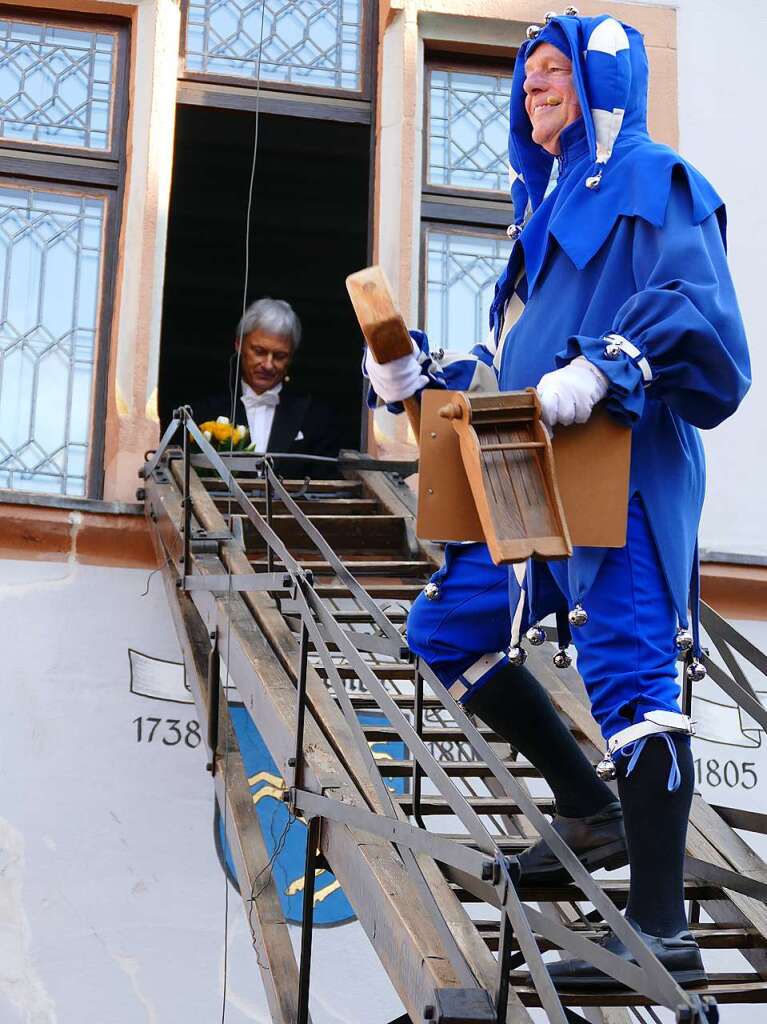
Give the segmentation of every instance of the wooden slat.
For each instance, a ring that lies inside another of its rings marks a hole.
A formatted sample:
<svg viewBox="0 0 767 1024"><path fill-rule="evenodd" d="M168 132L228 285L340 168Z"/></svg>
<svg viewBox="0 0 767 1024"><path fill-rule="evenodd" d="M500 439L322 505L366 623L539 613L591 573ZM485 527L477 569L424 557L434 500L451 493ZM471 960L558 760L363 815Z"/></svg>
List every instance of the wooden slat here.
<svg viewBox="0 0 767 1024"><path fill-rule="evenodd" d="M331 496L358 497L362 496L362 483L358 480L343 479L333 480L312 480L307 488L305 480L288 480L281 480L283 486L292 494L325 495ZM265 484L262 478L239 477L238 481L243 490L257 495L265 492ZM223 481L213 477L198 478L205 489L213 493L220 492L224 489Z"/></svg>
<svg viewBox="0 0 767 1024"><path fill-rule="evenodd" d="M378 508L378 504L374 499L368 498L327 497L318 496L311 498L300 498L296 500L300 510L309 515L316 513L321 510L324 515L374 515ZM214 497L215 506L224 514L229 514L229 501L225 496ZM266 503L264 498L257 498L252 501L256 511L262 515L266 515ZM273 511L277 512L284 511L282 504L275 501ZM239 506L234 506L234 511L239 512Z"/></svg>
<svg viewBox="0 0 767 1024"><path fill-rule="evenodd" d="M562 884L563 885L551 885L521 886L519 890L520 896L525 902L542 903L568 903L574 901L583 904L588 903L581 890L574 886ZM628 880L600 880L600 887L618 908L625 908L628 898ZM721 898L721 891L713 886L691 882L685 882L685 899L710 900ZM480 902L475 896L467 892L458 885L453 886L462 902Z"/></svg>
<svg viewBox="0 0 767 1024"><path fill-rule="evenodd" d="M714 997L718 1003L767 1003L767 982L761 980L758 976L745 973L723 973L709 975L709 984L690 988L690 992ZM567 1006L590 1007L595 1006L646 1006L655 1005L652 1001L629 990L616 988L601 991L569 993L561 991L560 1000ZM535 1007L540 1005L537 994L532 986L524 983L527 976L521 972L512 972L512 983L515 991L526 1006Z"/></svg>
<svg viewBox="0 0 767 1024"><path fill-rule="evenodd" d="M439 761L440 765L449 776L460 778L480 778L490 774L490 770L485 762L477 761ZM378 767L382 775L388 778L397 777L409 777L412 773L414 761L410 760L381 760ZM536 768L529 763L508 761L505 766L515 778L540 778L540 774Z"/></svg>
<svg viewBox="0 0 767 1024"><path fill-rule="evenodd" d="M514 815L524 813L515 801L508 798L466 796L467 803L480 815ZM421 796L419 807L421 815L441 815L452 814L448 804L443 796ZM549 814L554 813L555 805L552 798L536 798L534 802L539 810ZM413 803L410 795L396 797L397 801L407 815L413 814Z"/></svg>
<svg viewBox="0 0 767 1024"><path fill-rule="evenodd" d="M311 523L333 547L339 554L352 549L372 555L378 552L386 553L403 548L405 531L402 517L387 515L325 515L313 514L307 517ZM291 549L314 549L314 545L293 515L282 514L278 512L272 516L272 528ZM243 525L246 550L256 552L264 547L264 542L250 521L246 519Z"/></svg>
<svg viewBox="0 0 767 1024"><path fill-rule="evenodd" d="M764 945L764 940L754 929L740 928L725 928L712 923L690 928L691 933L702 949L726 949L739 950ZM478 930L491 950L497 951L499 938L498 922L476 922ZM607 933L604 927L598 929L575 926L570 926L572 930L585 937L596 940ZM553 943L538 936L538 945L542 952L560 948ZM518 948L517 942L513 942L514 949Z"/></svg>
<svg viewBox="0 0 767 1024"><path fill-rule="evenodd" d="M421 579L431 572L430 564L422 561L398 559L367 559L359 555L343 558L344 565L359 581L368 576L402 578L417 577ZM333 576L336 570L330 563L321 560L302 557L297 559L302 566L310 570L317 576ZM265 560L254 559L250 562L255 572L268 571ZM369 615L356 620L364 622L373 620ZM275 571L279 570L283 563L275 562L274 567Z"/></svg>

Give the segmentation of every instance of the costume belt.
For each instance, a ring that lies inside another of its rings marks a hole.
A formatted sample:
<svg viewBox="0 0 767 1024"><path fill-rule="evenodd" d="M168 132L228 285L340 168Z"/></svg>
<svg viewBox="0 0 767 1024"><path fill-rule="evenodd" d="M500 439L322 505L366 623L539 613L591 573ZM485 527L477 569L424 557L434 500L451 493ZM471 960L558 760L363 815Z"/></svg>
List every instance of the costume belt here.
<svg viewBox="0 0 767 1024"><path fill-rule="evenodd" d="M644 721L629 726L610 737L606 755L596 768L597 776L606 781L614 779L617 773L613 755L627 746L652 735L670 733L676 733L691 736L695 734L694 722L690 717L680 713L662 710L655 710L644 713Z"/></svg>

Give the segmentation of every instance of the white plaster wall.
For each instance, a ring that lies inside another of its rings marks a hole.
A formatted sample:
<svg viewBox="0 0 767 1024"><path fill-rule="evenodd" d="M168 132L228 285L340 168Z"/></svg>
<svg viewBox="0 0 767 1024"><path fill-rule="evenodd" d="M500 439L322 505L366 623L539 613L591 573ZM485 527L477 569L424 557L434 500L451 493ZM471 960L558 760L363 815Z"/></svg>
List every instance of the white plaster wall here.
<svg viewBox="0 0 767 1024"><path fill-rule="evenodd" d="M225 880L215 853L212 828L213 792L203 747L138 743L135 717L152 715L185 721L196 718L193 706L142 697L130 692L128 648L167 660L181 660L160 579L156 576L144 598L148 572L57 563L0 561L0 619L4 641L2 669L3 712L0 716L0 1023L5 1024L170 1024L221 1020L224 937ZM312 970L312 1016L315 1024L385 1024L403 1011L359 924L355 923L316 932ZM227 1024L270 1020L241 901L230 888Z"/></svg>
<svg viewBox="0 0 767 1024"><path fill-rule="evenodd" d="M767 36L767 5L761 0L658 0L678 10L679 123L681 152L706 174L728 204L730 260L751 345L754 385L735 417L712 432L703 432L709 463L709 484L701 531L701 546L722 551L767 554L765 444L767 429L767 311L764 265L764 241L767 236L767 205L761 195L760 181L767 156L767 141L761 109L767 89L767 66L764 59L764 40Z"/></svg>

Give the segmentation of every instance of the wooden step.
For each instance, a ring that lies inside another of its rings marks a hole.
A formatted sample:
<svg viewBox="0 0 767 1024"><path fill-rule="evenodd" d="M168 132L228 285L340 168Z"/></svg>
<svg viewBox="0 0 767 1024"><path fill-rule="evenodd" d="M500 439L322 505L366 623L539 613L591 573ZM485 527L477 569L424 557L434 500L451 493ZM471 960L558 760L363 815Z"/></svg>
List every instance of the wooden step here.
<svg viewBox="0 0 767 1024"><path fill-rule="evenodd" d="M690 992L714 997L718 1003L767 1003L767 983L751 972L737 973L709 973L708 984L689 988ZM647 998L624 988L617 988L590 992L559 992L563 1005L585 1007L649 1006L657 1005ZM540 1005L537 993L530 983L528 974L524 972L511 972L511 980L514 989L525 1006L535 1007Z"/></svg>
<svg viewBox="0 0 767 1024"><path fill-rule="evenodd" d="M349 695L352 704L357 710L378 709L378 705L374 698L367 694L355 693ZM401 708L410 709L414 708L414 695L391 694L393 701ZM423 701L423 706L425 710L441 709L443 706L437 698L424 696ZM376 670L376 675L381 675L380 670L386 666L370 666Z"/></svg>
<svg viewBox="0 0 767 1024"><path fill-rule="evenodd" d="M364 493L363 484L358 480L338 479L340 480L310 480L307 486L306 480L282 480L282 484L289 493L293 494L298 493L302 494L347 497L362 497ZM265 489L265 481L260 478L247 476L237 477L239 484L246 493L263 494ZM202 477L202 481L207 490L213 494L224 491L224 485L218 477Z"/></svg>
<svg viewBox="0 0 767 1024"><path fill-rule="evenodd" d="M448 776L459 778L479 778L491 776L492 772L485 762L479 761L439 761L441 767ZM414 762L410 760L382 760L379 764L380 773L387 778L408 777L412 775ZM540 778L540 774L534 766L525 762L504 761L505 766L511 775L517 778Z"/></svg>
<svg viewBox="0 0 767 1024"><path fill-rule="evenodd" d="M400 551L404 553L407 549L404 517L392 515L332 515L312 514L307 518L339 555L352 550L368 557L388 555ZM314 550L314 545L293 515L275 514L272 518L272 529L291 550ZM247 553L256 553L265 547L263 539L250 521L243 516L243 534Z"/></svg>
<svg viewBox="0 0 767 1024"><path fill-rule="evenodd" d="M719 926L715 924L700 924L689 929L702 949L728 949L765 948L767 941L755 929ZM499 929L497 921L475 921L475 926L489 948L493 951L498 951ZM579 924L571 926L571 930L584 937L597 940L607 932L606 926L596 928ZM538 945L542 952L559 948L548 940L537 937ZM513 947L518 950L518 945L513 939Z"/></svg>
<svg viewBox="0 0 767 1024"><path fill-rule="evenodd" d="M414 666L407 664L369 664L368 667L379 679L397 681L414 680ZM342 679L358 679L356 670L346 665L340 665L337 670ZM316 665L315 670L319 676L327 680L327 673L323 665ZM364 699L369 702L373 699L364 694ZM351 694L355 698L363 695Z"/></svg>
<svg viewBox="0 0 767 1024"><path fill-rule="evenodd" d="M434 726L430 725L423 729L422 738L426 741L454 741L468 743L464 733L457 729L446 726ZM367 739L373 742L402 742L400 735L392 726L364 726L364 732ZM506 742L489 728L484 727L479 729L480 734L490 742Z"/></svg>
<svg viewBox="0 0 767 1024"><path fill-rule="evenodd" d="M335 620L340 624L373 624L373 618L368 612L352 610L350 611L340 611L330 608L329 610L332 614ZM394 609L386 612L388 618L393 622L399 624L404 624L407 619L407 613L401 610ZM355 563L346 563L351 567Z"/></svg>
<svg viewBox="0 0 767 1024"><path fill-rule="evenodd" d="M517 815L525 813L513 799L508 798L465 796L466 801L478 815ZM420 801L419 808L421 815L450 815L454 813L445 798L441 796L423 795ZM533 798L535 804L539 810L547 814L553 814L555 807L553 798ZM395 797L397 802L406 814L413 815L413 802L411 794Z"/></svg>
<svg viewBox="0 0 767 1024"><path fill-rule="evenodd" d="M559 884L551 885L521 886L519 895L523 901L544 903L565 902L589 903L579 888L573 885ZM628 880L608 880L599 880L599 886L618 908L625 908L628 898ZM694 882L684 882L685 899L692 899L700 901L722 899L722 890L715 886ZM469 903L479 903L483 901L454 883L452 887L461 901Z"/></svg>
<svg viewBox="0 0 767 1024"><path fill-rule="evenodd" d="M376 580L365 588L373 599L383 599L392 601L399 600L414 601L423 590L423 584L410 582L402 583L386 583ZM315 589L319 597L326 598L338 598L349 597L349 592L347 587L341 584L319 583Z"/></svg>
<svg viewBox="0 0 767 1024"><path fill-rule="evenodd" d="M344 556L341 560L344 566L359 580L368 577L394 577L400 579L415 577L423 580L421 587L432 572L431 562L417 560L398 559L394 560L380 559L371 560L358 555L353 557ZM335 567L326 561L308 558L303 555L296 560L305 568L310 569L317 577L335 575ZM256 572L266 572L266 561L260 560L251 560L251 565ZM274 571L278 571L282 567L282 563L275 559ZM370 615L356 621L372 622Z"/></svg>
<svg viewBox="0 0 767 1024"><path fill-rule="evenodd" d="M376 500L365 498L331 497L324 495L315 495L314 497L297 499L296 503L302 511L308 515L316 514L327 515L374 515L379 512L380 506ZM256 496L251 499L257 512L264 516L266 515L266 503L265 498ZM215 504L220 511L226 514L229 510L229 500L224 496L214 496ZM285 514L285 506L281 501L274 499L272 509L273 514ZM239 513L239 505L231 511Z"/></svg>

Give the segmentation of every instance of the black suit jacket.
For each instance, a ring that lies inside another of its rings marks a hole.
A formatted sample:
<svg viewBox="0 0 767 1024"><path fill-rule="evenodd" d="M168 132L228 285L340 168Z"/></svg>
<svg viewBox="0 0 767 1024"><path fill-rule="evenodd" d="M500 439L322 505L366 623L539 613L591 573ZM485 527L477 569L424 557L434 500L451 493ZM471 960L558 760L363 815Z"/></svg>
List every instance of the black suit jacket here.
<svg viewBox="0 0 767 1024"><path fill-rule="evenodd" d="M332 409L311 395L298 392L285 383L280 393L267 445L267 451L277 453L304 454L337 457L340 446L340 435ZM335 464L293 459L275 460L277 472L283 477L294 478L312 477L329 479L337 478L339 474ZM218 394L200 399L192 404L195 422L199 424L222 415L231 417L231 396L227 389ZM234 423L247 426L247 417L238 389Z"/></svg>

